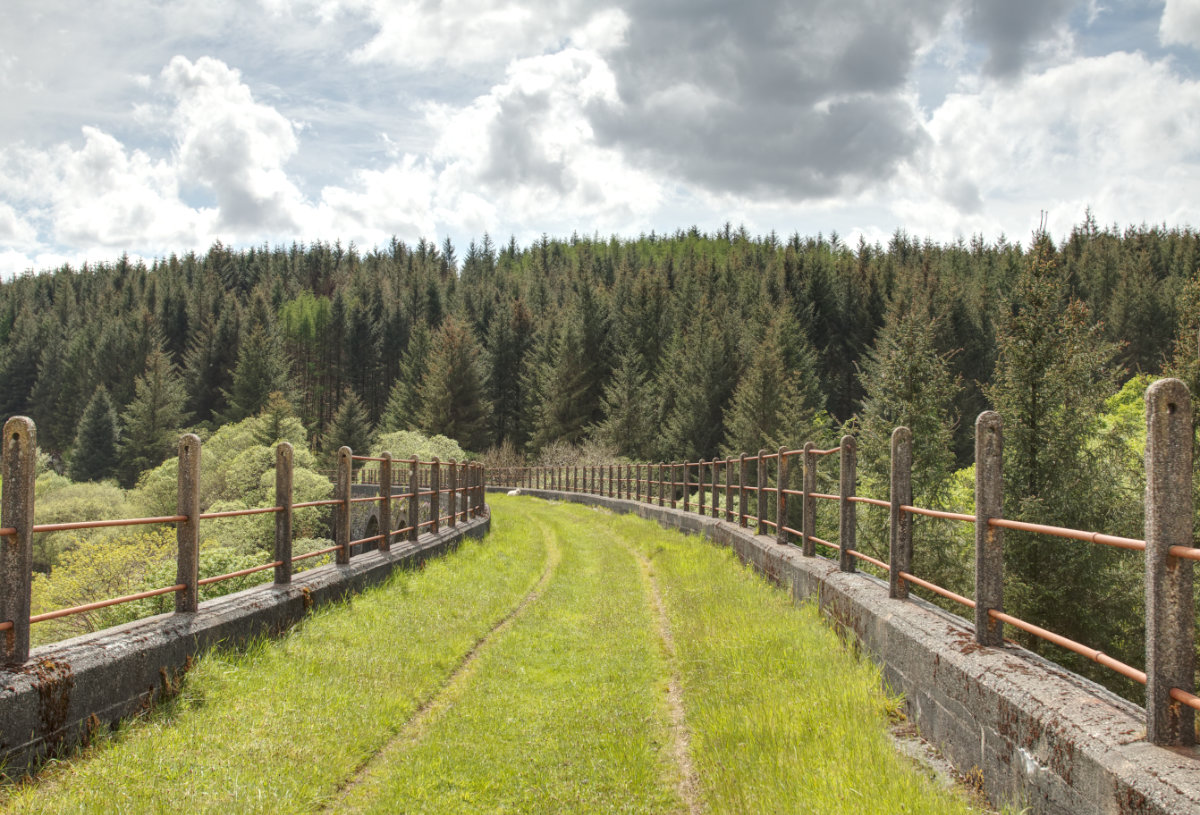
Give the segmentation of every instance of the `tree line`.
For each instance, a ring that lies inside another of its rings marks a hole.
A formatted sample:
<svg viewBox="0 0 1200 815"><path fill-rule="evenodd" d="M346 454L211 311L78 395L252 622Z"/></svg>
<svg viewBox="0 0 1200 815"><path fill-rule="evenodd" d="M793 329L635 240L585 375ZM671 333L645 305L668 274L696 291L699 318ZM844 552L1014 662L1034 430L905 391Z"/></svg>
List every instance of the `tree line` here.
<svg viewBox="0 0 1200 815"><path fill-rule="evenodd" d="M1141 517L1136 401L1148 375L1177 374L1200 393L1200 248L1196 231L1166 226L1102 227L1088 214L1060 241L1040 231L1025 245L1005 238L937 243L896 232L887 243L846 243L837 235L753 236L729 225L711 234L696 229L628 238L572 237L498 246L486 235L460 253L450 242L392 243L368 252L327 242L236 250L223 246L146 263L128 259L21 276L0 286L0 412L34 417L42 449L75 481L115 477L126 487L169 455L183 426L206 434L249 417L299 418L315 451L368 448L379 433L406 430L449 436L468 450L510 463L543 459L589 444L630 460L691 460L858 434L865 491L886 489L887 436L898 423L913 428L917 500L929 506L958 506L972 454L974 417L985 408L997 409L1006 421L1006 515L1139 537ZM1006 556L1014 610L1116 653L1136 654L1140 635L1127 620L1140 602L1132 588L1134 565L1123 554L1013 534ZM916 556L952 588L966 572L963 536L931 526Z"/></svg>

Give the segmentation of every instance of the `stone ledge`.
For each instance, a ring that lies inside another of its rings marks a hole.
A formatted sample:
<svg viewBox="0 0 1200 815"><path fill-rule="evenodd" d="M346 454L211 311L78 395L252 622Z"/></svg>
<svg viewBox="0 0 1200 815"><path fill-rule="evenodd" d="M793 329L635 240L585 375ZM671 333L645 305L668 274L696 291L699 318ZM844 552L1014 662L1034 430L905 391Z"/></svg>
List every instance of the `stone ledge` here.
<svg viewBox="0 0 1200 815"><path fill-rule="evenodd" d="M195 614L162 614L35 649L21 671L0 670L0 752L5 773L16 777L37 766L46 755L87 741L91 731L147 708L166 693L173 692L193 658L216 646L235 647L259 636L278 634L306 616L312 608L329 603L385 580L396 568L411 568L424 560L453 550L464 536L481 537L490 529L490 513L482 517L421 536L418 541L394 543L389 553L373 551L354 557L347 566L330 564L297 574L289 585L266 584L203 602Z"/></svg>
<svg viewBox="0 0 1200 815"><path fill-rule="evenodd" d="M1200 749L1172 750L1145 743L1145 711L1101 687L1016 645L988 649L974 643L974 625L919 599L891 600L886 583L866 575L839 572L836 561L803 557L798 547L783 547L738 525L673 509L595 495L520 488L521 495L602 506L619 513L631 513L671 528L699 534L734 549L740 558L777 583L790 588L796 602L812 598L839 627L854 634L864 651L880 665L890 689L904 694L908 712L927 739L937 745L961 773L981 770L986 794L995 804L1015 803L1041 813L1200 813Z"/></svg>

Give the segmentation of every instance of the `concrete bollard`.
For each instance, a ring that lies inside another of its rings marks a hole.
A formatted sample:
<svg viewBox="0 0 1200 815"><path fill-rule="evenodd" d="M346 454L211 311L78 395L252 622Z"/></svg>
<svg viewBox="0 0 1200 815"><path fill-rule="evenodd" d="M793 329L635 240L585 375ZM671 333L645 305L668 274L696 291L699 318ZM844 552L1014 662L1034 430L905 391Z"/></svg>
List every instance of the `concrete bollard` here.
<svg viewBox="0 0 1200 815"><path fill-rule="evenodd" d="M180 613L192 613L198 609L199 505L201 442L196 434L185 434L180 437L178 449L177 515L187 516L189 520L176 523L177 550L177 575L176 584L182 584L186 588L176 593L175 612Z"/></svg>
<svg viewBox="0 0 1200 815"><path fill-rule="evenodd" d="M1147 439L1145 455L1146 481L1145 512L1146 671L1147 739L1156 745L1187 746L1195 742L1195 710L1170 697L1172 687L1194 694L1194 561L1170 555L1171 546L1194 547L1192 483L1193 434L1191 396L1185 384L1176 378L1157 381L1145 392Z"/></svg>
<svg viewBox="0 0 1200 815"><path fill-rule="evenodd" d="M857 567L857 560L853 554L856 550L856 504L849 499L855 495L857 484L857 444L854 436L846 435L841 439L840 450L839 493L839 542L840 548L839 567L842 572L855 572Z"/></svg>
<svg viewBox="0 0 1200 815"><path fill-rule="evenodd" d="M458 505L457 501L458 491L458 464L455 459L450 459L447 463L448 516L448 526L453 527L457 525L457 519Z"/></svg>
<svg viewBox="0 0 1200 815"><path fill-rule="evenodd" d="M747 516L746 512L747 500L747 468L746 455L743 451L739 456L738 511L738 522L740 527L747 528Z"/></svg>
<svg viewBox="0 0 1200 815"><path fill-rule="evenodd" d="M988 615L990 609L1003 610L1003 529L988 525L988 518L1003 517L1003 491L1002 468L1003 448L1001 416L993 411L985 411L977 417L975 448L976 462L975 485L975 637L978 644L999 647L1003 642L1003 624Z"/></svg>
<svg viewBox="0 0 1200 815"><path fill-rule="evenodd" d="M756 534L765 535L767 527L765 523L766 515L766 494L767 470L766 457L767 453L766 449L760 449L757 454L756 475L756 488L755 493L756 507L755 518L756 524L755 528Z"/></svg>
<svg viewBox="0 0 1200 815"><path fill-rule="evenodd" d="M892 433L891 442L890 497L889 520L889 597L904 600L908 597L909 585L900 576L901 572L912 573L912 514L900 511L902 506L911 506L913 501L911 476L912 462L912 434L908 427L898 427Z"/></svg>
<svg viewBox="0 0 1200 815"><path fill-rule="evenodd" d="M6 666L18 666L27 661L30 647L30 629L32 558L37 448L36 429L31 419L15 415L4 424L3 459L3 483L0 516L0 525L15 530L13 535L0 538L0 622L10 622L12 627L0 633L0 659Z"/></svg>
<svg viewBox="0 0 1200 815"><path fill-rule="evenodd" d="M433 456L430 465L430 509L431 531L437 533L440 528L440 492L441 488L440 463L438 456Z"/></svg>
<svg viewBox="0 0 1200 815"><path fill-rule="evenodd" d="M419 524L419 516L420 502L419 497L420 487L419 460L415 457L409 460L409 481L408 514L407 523L409 527L408 541L416 541L420 535Z"/></svg>
<svg viewBox="0 0 1200 815"><path fill-rule="evenodd" d="M809 557L815 556L815 543L812 539L815 534L816 508L816 500L814 496L816 489L816 456L813 452L815 448L812 442L806 442L804 446L803 458L804 466L803 478L802 525L802 555Z"/></svg>
<svg viewBox="0 0 1200 815"><path fill-rule="evenodd" d="M786 545L788 542L786 529L787 505L787 496L785 492L787 488L788 472L788 463L785 453L785 448L781 445L778 449L776 481L777 485L776 516L776 541L778 545Z"/></svg>
<svg viewBox="0 0 1200 815"><path fill-rule="evenodd" d="M379 475L381 500L379 510L379 527L383 536L378 543L378 550L383 552L390 551L392 528L391 498L392 490L392 453L384 451L381 456L383 460L380 464Z"/></svg>
<svg viewBox="0 0 1200 815"><path fill-rule="evenodd" d="M278 564L274 570L274 583L281 585L290 583L292 578L293 512L293 488L294 454L293 446L289 442L283 441L276 445L275 484L275 505L281 509L275 515L275 532L274 559Z"/></svg>

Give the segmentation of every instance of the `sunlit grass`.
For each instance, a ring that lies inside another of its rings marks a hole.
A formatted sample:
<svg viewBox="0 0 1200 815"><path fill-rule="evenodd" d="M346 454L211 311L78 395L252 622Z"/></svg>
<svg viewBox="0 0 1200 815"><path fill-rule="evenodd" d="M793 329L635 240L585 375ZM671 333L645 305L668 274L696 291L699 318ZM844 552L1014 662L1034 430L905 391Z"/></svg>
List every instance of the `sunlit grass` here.
<svg viewBox="0 0 1200 815"><path fill-rule="evenodd" d="M484 543L466 542L456 554L430 562L420 571L399 573L383 587L366 592L349 602L320 610L282 640L261 643L245 652L210 654L187 677L181 698L82 756L58 765L39 782L8 791L5 812L306 812L334 794L338 786L397 732L423 702L436 692L470 648L514 607L536 582L546 560L546 546L536 525L514 519Z"/></svg>
<svg viewBox="0 0 1200 815"><path fill-rule="evenodd" d="M584 511L520 499L497 498L492 502L498 526L519 514L530 514L553 529L562 558L542 597L526 609L481 655L445 707L407 743L386 755L348 795L344 808L351 811L425 813L492 812L542 813L665 812L678 810L681 804L674 791L678 771L662 748L668 738L663 693L665 667L636 560L628 549L614 545Z"/></svg>

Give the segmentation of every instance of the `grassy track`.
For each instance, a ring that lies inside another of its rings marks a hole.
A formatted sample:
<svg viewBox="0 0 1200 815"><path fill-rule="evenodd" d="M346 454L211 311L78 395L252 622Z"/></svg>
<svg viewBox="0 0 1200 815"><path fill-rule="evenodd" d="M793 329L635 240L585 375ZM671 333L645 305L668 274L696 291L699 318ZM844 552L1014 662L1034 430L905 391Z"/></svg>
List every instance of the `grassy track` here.
<svg viewBox="0 0 1200 815"><path fill-rule="evenodd" d="M826 813L965 813L973 810L962 796L941 789L894 751L886 733L887 713L896 705L883 694L878 669L848 653L813 608L793 608L787 595L738 564L730 552L635 519L580 506L493 495L494 530L489 539L359 598L348 608L320 612L282 642L263 644L246 655L206 657L188 679L184 699L8 798L6 812L304 811L437 812Z"/></svg>
<svg viewBox="0 0 1200 815"><path fill-rule="evenodd" d="M674 811L681 806L673 790L675 768L661 747L667 740L666 711L662 689L665 666L657 644L637 561L628 549L612 546L597 527L578 522L576 511L502 498L492 500L497 517L506 520L525 511L554 530L562 561L544 594L486 649L440 714L403 746L372 767L343 803L344 810L384 813L457 813L467 811L530 813L637 813Z"/></svg>
<svg viewBox="0 0 1200 815"><path fill-rule="evenodd" d="M364 593L345 605L320 610L282 641L263 644L242 655L207 655L186 679L184 695L171 706L83 757L62 765L38 783L11 792L3 808L5 812L303 812L320 805L405 724L419 706L433 696L472 647L515 606L534 585L546 562L547 544L538 526L515 517L485 543L466 542L457 554L430 562L422 571L400 573L384 587Z"/></svg>

